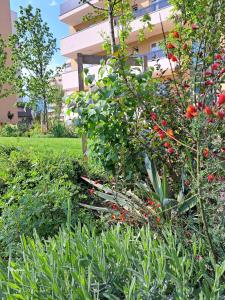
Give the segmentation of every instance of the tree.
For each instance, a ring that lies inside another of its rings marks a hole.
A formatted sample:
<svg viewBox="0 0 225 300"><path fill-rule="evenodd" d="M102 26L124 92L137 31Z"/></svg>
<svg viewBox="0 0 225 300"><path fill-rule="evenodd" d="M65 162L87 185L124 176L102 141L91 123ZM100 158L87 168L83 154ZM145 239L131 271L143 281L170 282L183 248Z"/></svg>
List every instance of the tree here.
<svg viewBox="0 0 225 300"><path fill-rule="evenodd" d="M10 37L10 45L12 49L12 60L18 71L17 73L16 84L18 91L21 96L28 96L30 100L30 104L33 105L41 102L43 106L43 128L48 129L48 104L50 100L51 92L53 88L50 82L54 71L49 67L54 54L56 51L56 41L47 24L42 19L40 9L36 9L33 13L33 9L30 4L27 8L20 7L20 16L15 23L16 33Z"/></svg>
<svg viewBox="0 0 225 300"><path fill-rule="evenodd" d="M56 85L54 88L54 91L52 97L52 102L54 105L54 114L55 118L54 118L56 122L60 122L60 116L62 111L63 103L64 92L61 86Z"/></svg>

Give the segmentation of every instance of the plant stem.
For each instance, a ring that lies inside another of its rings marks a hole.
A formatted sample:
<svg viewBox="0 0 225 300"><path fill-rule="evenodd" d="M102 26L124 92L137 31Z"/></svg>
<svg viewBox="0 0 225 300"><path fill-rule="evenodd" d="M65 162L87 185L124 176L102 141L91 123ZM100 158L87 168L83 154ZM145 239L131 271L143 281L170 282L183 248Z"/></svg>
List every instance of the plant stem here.
<svg viewBox="0 0 225 300"><path fill-rule="evenodd" d="M198 200L199 202L201 219L205 233L208 244L212 255L213 261L213 266L215 266L217 262L217 258L213 245L209 232L208 228L208 224L206 218L206 216L204 208L203 199L201 198L200 179L200 154L199 139L198 137L197 146L197 186Z"/></svg>

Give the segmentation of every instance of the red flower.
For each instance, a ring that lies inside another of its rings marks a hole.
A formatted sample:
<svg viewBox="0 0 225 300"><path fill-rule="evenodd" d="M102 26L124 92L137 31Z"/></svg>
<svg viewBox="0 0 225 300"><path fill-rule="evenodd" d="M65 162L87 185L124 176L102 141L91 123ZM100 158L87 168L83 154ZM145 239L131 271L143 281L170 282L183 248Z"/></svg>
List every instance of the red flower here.
<svg viewBox="0 0 225 300"><path fill-rule="evenodd" d="M169 154L173 154L174 153L174 149L172 148L168 148L167 150Z"/></svg>
<svg viewBox="0 0 225 300"><path fill-rule="evenodd" d="M157 204L157 208L160 208L162 206L159 204Z"/></svg>
<svg viewBox="0 0 225 300"><path fill-rule="evenodd" d="M174 134L172 129L168 129L167 131L167 135L170 137L174 137Z"/></svg>
<svg viewBox="0 0 225 300"><path fill-rule="evenodd" d="M186 111L189 113L193 114L197 113L197 110L195 106L193 105L189 105Z"/></svg>
<svg viewBox="0 0 225 300"><path fill-rule="evenodd" d="M208 71L206 71L205 74L205 76L211 76L212 74L212 72Z"/></svg>
<svg viewBox="0 0 225 300"><path fill-rule="evenodd" d="M208 115L212 115L213 113L210 107L206 106L204 110L204 112Z"/></svg>
<svg viewBox="0 0 225 300"><path fill-rule="evenodd" d="M170 148L170 143L169 142L165 142L164 145L165 148Z"/></svg>
<svg viewBox="0 0 225 300"><path fill-rule="evenodd" d="M154 201L148 200L148 204L151 206L152 206L156 203Z"/></svg>
<svg viewBox="0 0 225 300"><path fill-rule="evenodd" d="M159 223L161 219L159 218L161 217L157 217L156 220L157 223Z"/></svg>
<svg viewBox="0 0 225 300"><path fill-rule="evenodd" d="M225 152L225 148L223 148L221 149L224 154Z"/></svg>
<svg viewBox="0 0 225 300"><path fill-rule="evenodd" d="M167 57L168 55L168 59L172 59L173 55L172 53L168 53Z"/></svg>
<svg viewBox="0 0 225 300"><path fill-rule="evenodd" d="M218 99L218 104L221 105L225 103L225 94L223 93L224 94L219 94Z"/></svg>
<svg viewBox="0 0 225 300"><path fill-rule="evenodd" d="M154 125L153 130L158 132L160 129L158 125Z"/></svg>
<svg viewBox="0 0 225 300"><path fill-rule="evenodd" d="M113 214L111 217L112 220L115 220L116 218L115 214L114 216Z"/></svg>
<svg viewBox="0 0 225 300"><path fill-rule="evenodd" d="M197 30L199 27L197 24L192 24L192 30Z"/></svg>
<svg viewBox="0 0 225 300"><path fill-rule="evenodd" d="M217 70L219 68L220 64L218 63L214 63L214 65L213 63L211 67L212 69L213 70Z"/></svg>
<svg viewBox="0 0 225 300"><path fill-rule="evenodd" d="M216 60L222 60L222 55L220 54L216 54L215 57Z"/></svg>
<svg viewBox="0 0 225 300"><path fill-rule="evenodd" d="M193 105L189 105L186 110L186 118L190 119L198 115L198 113L196 107Z"/></svg>
<svg viewBox="0 0 225 300"><path fill-rule="evenodd" d="M161 140L165 138L166 134L162 131L160 131L159 134L159 136Z"/></svg>
<svg viewBox="0 0 225 300"><path fill-rule="evenodd" d="M152 112L150 114L150 118L154 121L158 120L157 119L157 117L156 113Z"/></svg>
<svg viewBox="0 0 225 300"><path fill-rule="evenodd" d="M206 158L208 158L209 154L209 149L207 148L206 147L203 151L203 156Z"/></svg>
<svg viewBox="0 0 225 300"><path fill-rule="evenodd" d="M168 48L166 49L174 49L176 47L171 43L167 43L166 47Z"/></svg>
<svg viewBox="0 0 225 300"><path fill-rule="evenodd" d="M175 38L179 38L180 36L178 32L176 31L174 32L173 33L173 37Z"/></svg>
<svg viewBox="0 0 225 300"><path fill-rule="evenodd" d="M179 60L173 55L171 59L173 62L177 62Z"/></svg>
<svg viewBox="0 0 225 300"><path fill-rule="evenodd" d="M143 218L148 218L148 214L146 213L145 212L143 216L145 217Z"/></svg>
<svg viewBox="0 0 225 300"><path fill-rule="evenodd" d="M209 182L212 182L215 178L216 177L212 174L209 174L208 177L207 177Z"/></svg>
<svg viewBox="0 0 225 300"><path fill-rule="evenodd" d="M191 113L187 112L186 113L185 115L187 119L192 119L194 117Z"/></svg>
<svg viewBox="0 0 225 300"><path fill-rule="evenodd" d="M161 126L165 126L163 127L167 126L167 121L166 120L162 120L161 124L163 125Z"/></svg>
<svg viewBox="0 0 225 300"><path fill-rule="evenodd" d="M220 110L221 111L216 112L218 113L216 114L219 119L223 120L225 116L224 112Z"/></svg>
<svg viewBox="0 0 225 300"><path fill-rule="evenodd" d="M204 83L209 86L209 85L213 85L214 84L213 81L209 80Z"/></svg>

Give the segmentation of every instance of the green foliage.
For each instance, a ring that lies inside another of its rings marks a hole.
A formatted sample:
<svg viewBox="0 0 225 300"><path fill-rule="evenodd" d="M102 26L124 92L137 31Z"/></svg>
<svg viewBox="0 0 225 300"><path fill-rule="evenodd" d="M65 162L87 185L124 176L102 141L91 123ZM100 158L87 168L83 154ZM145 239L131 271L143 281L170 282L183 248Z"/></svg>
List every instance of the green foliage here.
<svg viewBox="0 0 225 300"><path fill-rule="evenodd" d="M30 103L34 108L41 102L43 103L44 124L47 122L47 116L48 112L47 108L47 104L50 100L51 96L54 91L54 87L51 83L53 72L50 68L50 64L54 54L56 51L56 40L51 33L47 23L43 22L40 9L36 9L33 13L33 7L29 4L27 8L20 7L20 14L18 18L15 22L16 33L10 37L10 44L12 51L12 60L15 67L18 70L15 82L18 92L22 96L28 96Z"/></svg>
<svg viewBox="0 0 225 300"><path fill-rule="evenodd" d="M137 170L140 165L140 153L145 149L137 140L140 126L143 121L141 111L150 100L155 92L157 80L151 80L152 70L149 70L143 74L139 69L132 68L126 64L126 60L109 59L101 68L99 72L100 77L96 84L97 87L96 91L78 94L71 96L70 102L75 100L77 106L76 111L78 114L77 125L83 128L88 134L88 138L91 139L93 152L98 160L102 162L105 168L115 173L121 173L126 176L131 176L133 172ZM108 75L105 75L107 69L110 70ZM137 87L138 92L134 91Z"/></svg>
<svg viewBox="0 0 225 300"><path fill-rule="evenodd" d="M21 234L32 235L34 229L36 229L40 236L45 237L55 234L61 225L66 223L68 207L68 201L70 198L72 213L72 224L76 223L79 217L78 203L86 199L85 192L80 183L80 178L85 172L83 168L76 160L58 155L49 157L32 154L28 151L20 150L16 148L5 148L1 147L0 170L1 175L0 194L1 211L0 226L1 229L0 240L1 247L6 247L18 242Z"/></svg>
<svg viewBox="0 0 225 300"><path fill-rule="evenodd" d="M54 122L50 129L50 133L55 137L75 138L79 137L75 130L75 127L73 126L66 126L64 123L60 122Z"/></svg>
<svg viewBox="0 0 225 300"><path fill-rule="evenodd" d="M225 287L222 278L225 271L225 261L216 267L215 276L210 270L208 257L204 242L194 237L187 248L184 247L179 236L173 235L170 230L165 228L162 236L154 235L148 227L142 229L137 233L130 228L116 227L103 232L99 235L95 227L89 229L84 226L77 226L74 232L61 231L59 235L42 243L38 236L33 239L23 237L21 249L23 255L21 259L17 261L10 256L8 268L2 263L0 274L0 291L1 297L9 299L46 299L75 299L79 300L96 299L128 299L132 300L137 299L223 299Z"/></svg>

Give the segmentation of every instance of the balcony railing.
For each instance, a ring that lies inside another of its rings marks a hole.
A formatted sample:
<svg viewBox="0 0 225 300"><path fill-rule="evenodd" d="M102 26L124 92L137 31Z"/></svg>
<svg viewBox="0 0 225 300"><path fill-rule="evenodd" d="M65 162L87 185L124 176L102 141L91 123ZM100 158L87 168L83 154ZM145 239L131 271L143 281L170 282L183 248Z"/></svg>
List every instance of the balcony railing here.
<svg viewBox="0 0 225 300"><path fill-rule="evenodd" d="M169 0L161 0L157 1L154 1L150 6L134 11L134 15L136 19L137 18L149 13L152 13L156 11L166 7L170 5L168 1Z"/></svg>
<svg viewBox="0 0 225 300"><path fill-rule="evenodd" d="M84 4L80 1L82 0L68 0L64 2L60 5L60 15L62 15Z"/></svg>
<svg viewBox="0 0 225 300"><path fill-rule="evenodd" d="M153 51L152 51L147 54L147 57L149 61L152 60L161 59L159 58L164 58L166 56L164 51L161 49Z"/></svg>
<svg viewBox="0 0 225 300"><path fill-rule="evenodd" d="M146 14L154 12L158 10L166 7L170 5L168 1L169 0L157 0L159 1L154 1L150 6L134 11L134 16L137 18ZM66 1L60 5L60 15L62 15L84 4L80 1L82 0L68 0Z"/></svg>

